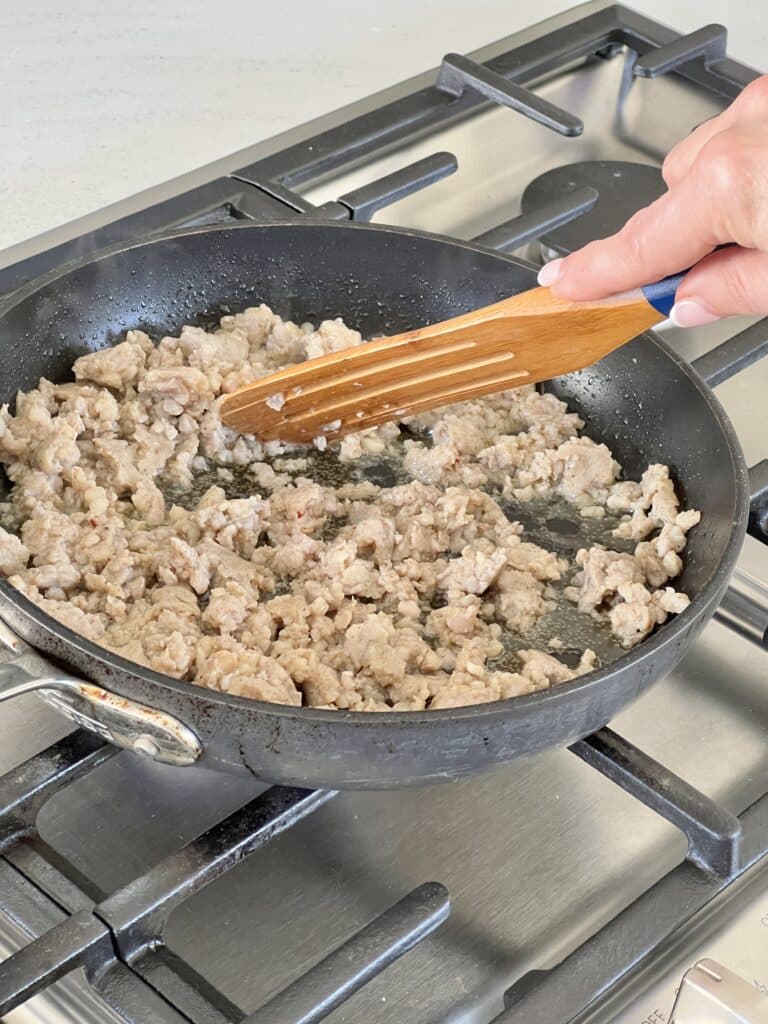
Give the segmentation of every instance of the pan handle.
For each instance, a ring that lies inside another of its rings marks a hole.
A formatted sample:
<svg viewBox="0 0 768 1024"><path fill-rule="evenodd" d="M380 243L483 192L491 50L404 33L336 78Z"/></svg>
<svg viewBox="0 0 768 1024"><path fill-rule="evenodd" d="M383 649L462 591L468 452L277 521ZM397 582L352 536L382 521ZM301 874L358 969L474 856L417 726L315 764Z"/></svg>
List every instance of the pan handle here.
<svg viewBox="0 0 768 1024"><path fill-rule="evenodd" d="M194 764L204 751L201 741L191 729L169 714L112 693L94 684L70 675L47 661L18 637L4 622L0 619L0 644L11 654L11 658L0 665L0 702L37 691L45 701L78 725L97 734L114 745L134 752L161 763L183 766Z"/></svg>

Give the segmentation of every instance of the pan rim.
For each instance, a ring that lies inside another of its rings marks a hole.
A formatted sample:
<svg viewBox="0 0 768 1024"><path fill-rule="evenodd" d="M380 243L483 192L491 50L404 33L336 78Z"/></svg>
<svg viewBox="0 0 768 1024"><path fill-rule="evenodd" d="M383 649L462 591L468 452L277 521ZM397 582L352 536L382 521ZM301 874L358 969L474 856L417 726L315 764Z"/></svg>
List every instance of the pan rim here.
<svg viewBox="0 0 768 1024"><path fill-rule="evenodd" d="M734 472L734 512L732 529L721 558L689 606L644 641L621 655L605 669L598 669L542 691L498 701L438 710L373 712L334 710L272 703L226 694L160 673L125 658L81 636L48 614L4 579L0 577L0 595L21 617L41 625L49 636L61 644L103 667L107 674L120 672L145 684L211 704L269 715L282 720L298 719L306 724L327 725L372 726L374 722L388 729L435 726L459 720L480 724L568 700L575 692L588 693L616 674L639 666L685 634L696 622L707 622L730 577L743 544L749 512L749 483L745 459L738 437L718 398L694 369L652 330L638 336L661 350L677 369L686 375L706 403L722 433ZM195 235L299 227L347 230L424 239L483 254L532 270L535 265L475 243L417 229L388 225L326 220L304 217L298 220L255 221L177 229L114 245L66 263L22 286L0 304L0 318L40 290L85 266L130 250ZM116 693L128 688L118 682Z"/></svg>

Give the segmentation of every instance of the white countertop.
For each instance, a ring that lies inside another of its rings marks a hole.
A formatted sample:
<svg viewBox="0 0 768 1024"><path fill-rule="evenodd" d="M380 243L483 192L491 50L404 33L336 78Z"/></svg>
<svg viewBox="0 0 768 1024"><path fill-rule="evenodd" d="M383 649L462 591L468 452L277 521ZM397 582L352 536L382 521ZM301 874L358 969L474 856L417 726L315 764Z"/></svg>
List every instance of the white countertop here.
<svg viewBox="0 0 768 1024"><path fill-rule="evenodd" d="M574 5L566 0L386 0L357 0L288 0L268 5L257 0L134 0L130 2L70 0L65 6L56 0L5 1L0 10L3 57L0 67L0 250L6 247L209 162L439 64L445 51L467 52ZM717 20L729 27L729 53L746 63L768 69L768 25L761 0L635 0L637 10L685 32Z"/></svg>

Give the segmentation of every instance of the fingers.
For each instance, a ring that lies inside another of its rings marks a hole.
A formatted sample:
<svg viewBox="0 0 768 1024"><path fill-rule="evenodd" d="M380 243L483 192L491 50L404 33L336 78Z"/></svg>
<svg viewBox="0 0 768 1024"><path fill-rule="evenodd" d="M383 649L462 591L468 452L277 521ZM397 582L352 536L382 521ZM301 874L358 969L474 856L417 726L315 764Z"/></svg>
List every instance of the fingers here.
<svg viewBox="0 0 768 1024"><path fill-rule="evenodd" d="M709 255L690 271L678 289L670 319L680 327L698 326L730 315L768 315L768 253L753 249L731 248Z"/></svg>
<svg viewBox="0 0 768 1024"><path fill-rule="evenodd" d="M662 169L664 179L669 188L677 184L689 171L704 146L717 134L744 120L765 120L768 116L768 74L750 83L730 106L719 115L701 124L686 138L674 146L665 159Z"/></svg>
<svg viewBox="0 0 768 1024"><path fill-rule="evenodd" d="M711 227L711 196L690 174L679 186L633 216L618 233L606 239L594 242L565 258L548 264L540 272L539 283L549 287L560 298L578 301L599 299L653 282L690 266L715 248L720 241Z"/></svg>
<svg viewBox="0 0 768 1024"><path fill-rule="evenodd" d="M740 122L715 134L702 148L687 174L662 197L633 216L620 232L542 268L538 280L562 299L577 301L594 300L645 285L692 266L720 244L735 243L746 248L768 249L768 123L749 121Z"/></svg>
<svg viewBox="0 0 768 1024"><path fill-rule="evenodd" d="M688 172L703 147L716 135L728 126L725 122L726 117L733 109L729 107L724 113L700 125L687 137L673 147L667 155L662 166L662 174L665 182L669 188L675 187Z"/></svg>

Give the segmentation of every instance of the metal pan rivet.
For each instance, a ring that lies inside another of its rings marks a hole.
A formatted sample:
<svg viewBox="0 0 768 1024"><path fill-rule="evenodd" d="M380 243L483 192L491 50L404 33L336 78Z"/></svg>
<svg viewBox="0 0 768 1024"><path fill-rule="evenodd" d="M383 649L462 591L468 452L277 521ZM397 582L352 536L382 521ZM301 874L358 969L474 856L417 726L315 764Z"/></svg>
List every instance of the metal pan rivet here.
<svg viewBox="0 0 768 1024"><path fill-rule="evenodd" d="M132 749L134 752L154 760L159 756L160 750L156 742L150 737L146 735L141 735L133 742Z"/></svg>

